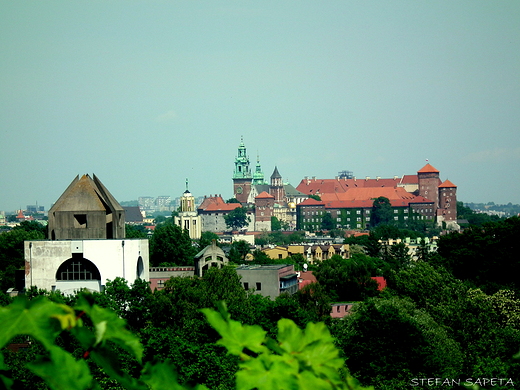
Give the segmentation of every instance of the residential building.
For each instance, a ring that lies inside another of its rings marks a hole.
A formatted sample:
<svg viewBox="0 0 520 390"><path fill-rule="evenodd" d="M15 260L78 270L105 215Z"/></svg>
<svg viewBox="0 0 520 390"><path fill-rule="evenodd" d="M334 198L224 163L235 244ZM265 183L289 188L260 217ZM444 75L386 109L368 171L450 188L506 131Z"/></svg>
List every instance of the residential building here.
<svg viewBox="0 0 520 390"><path fill-rule="evenodd" d="M241 276L241 282L245 290L253 289L255 293L272 299L273 300L278 296L283 293L293 294L298 291L298 276L294 269L294 265L243 265L236 268L237 274Z"/></svg>

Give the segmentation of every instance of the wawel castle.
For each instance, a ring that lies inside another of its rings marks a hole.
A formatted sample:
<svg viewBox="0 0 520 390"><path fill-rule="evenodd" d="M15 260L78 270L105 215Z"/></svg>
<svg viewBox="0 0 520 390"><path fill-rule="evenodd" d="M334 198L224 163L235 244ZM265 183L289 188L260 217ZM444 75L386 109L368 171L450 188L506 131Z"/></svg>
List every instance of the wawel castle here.
<svg viewBox="0 0 520 390"><path fill-rule="evenodd" d="M233 180L233 195L240 203L226 203L220 195L206 197L199 207L195 210L192 196L187 189L184 196L189 196L191 202L185 201L181 213L178 223L189 230L193 239L199 236L201 231L226 231L224 216L237 207L246 207L251 221L245 230L254 231L271 230L271 217L275 217L291 230L305 230L312 231L321 230L321 222L325 214L329 212L337 228L350 229L368 229L371 225L371 213L374 199L381 197L389 199L394 215L394 220L404 225L411 221L434 222L441 226L457 230L456 186L448 180L442 181L438 170L428 163L414 174L390 178L356 178L349 172L344 172L333 179L304 178L296 187L283 181L277 166L266 181L258 157L253 171L243 138L239 145L234 164ZM196 232L189 228L196 225Z"/></svg>

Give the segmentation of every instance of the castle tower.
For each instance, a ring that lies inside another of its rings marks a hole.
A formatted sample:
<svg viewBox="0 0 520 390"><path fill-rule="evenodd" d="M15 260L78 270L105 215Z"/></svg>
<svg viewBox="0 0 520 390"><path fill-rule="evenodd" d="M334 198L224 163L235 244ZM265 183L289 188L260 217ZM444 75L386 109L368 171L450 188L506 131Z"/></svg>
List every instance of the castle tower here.
<svg viewBox="0 0 520 390"><path fill-rule="evenodd" d="M270 189L269 190L271 195L274 196L275 200L276 203L280 203L284 201L285 195L285 193L283 185L282 177L278 171L277 167L275 165L275 168L271 177Z"/></svg>
<svg viewBox="0 0 520 390"><path fill-rule="evenodd" d="M434 207L437 208L439 207L439 203L438 188L441 183L439 176L440 172L428 163L421 169L417 172L418 176L418 185L419 195L424 197L434 202Z"/></svg>
<svg viewBox="0 0 520 390"><path fill-rule="evenodd" d="M275 198L271 195L264 191L255 198L255 230L257 231L266 230L271 231L271 218L274 214L274 204Z"/></svg>
<svg viewBox="0 0 520 390"><path fill-rule="evenodd" d="M450 222L457 220L457 205L456 191L457 187L451 181L447 180L438 186L439 200L439 207L437 211L437 218L439 222L443 221Z"/></svg>
<svg viewBox="0 0 520 390"><path fill-rule="evenodd" d="M242 203L246 203L250 193L251 189L252 179L252 175L250 169L250 162L246 152L246 148L243 142L243 138L241 138L241 142L238 149L238 154L235 160L235 170L233 176L233 190L234 196L238 201Z"/></svg>
<svg viewBox="0 0 520 390"><path fill-rule="evenodd" d="M201 236L201 219L198 215L196 208L195 202L195 198L188 189L188 181L186 178L186 189L182 196L180 201L181 205L179 214L174 218L174 222L183 229L187 230L191 239L199 239Z"/></svg>

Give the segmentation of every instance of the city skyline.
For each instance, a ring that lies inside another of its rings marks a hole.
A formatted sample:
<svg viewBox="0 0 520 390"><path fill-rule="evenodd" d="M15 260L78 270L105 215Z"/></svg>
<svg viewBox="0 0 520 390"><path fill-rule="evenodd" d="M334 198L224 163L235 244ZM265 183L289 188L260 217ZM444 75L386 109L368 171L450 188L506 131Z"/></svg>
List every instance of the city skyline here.
<svg viewBox="0 0 520 390"><path fill-rule="evenodd" d="M0 155L0 210L11 211L36 203L48 209L77 174L96 174L119 201L136 200L139 196L182 195L187 177L194 197L221 193L225 199L232 197L232 176L237 149L242 135L253 169L258 154L266 179L277 166L282 178L295 186L305 177L334 178L340 170L351 170L357 178L414 175L427 161L458 187L458 198L465 202L520 203L519 165L520 161L520 26L517 21L520 3L473 1L419 3L410 1L381 2L367 1L246 2L226 1L204 4L188 1L37 2L0 0L0 126L2 151Z"/></svg>

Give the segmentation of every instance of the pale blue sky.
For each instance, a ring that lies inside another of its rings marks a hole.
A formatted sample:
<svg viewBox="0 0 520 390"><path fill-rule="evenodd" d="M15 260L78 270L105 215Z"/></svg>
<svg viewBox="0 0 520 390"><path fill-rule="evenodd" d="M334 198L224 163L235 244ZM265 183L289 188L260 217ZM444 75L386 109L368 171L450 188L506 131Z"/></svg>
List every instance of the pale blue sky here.
<svg viewBox="0 0 520 390"><path fill-rule="evenodd" d="M0 0L0 210L10 211L37 202L48 209L77 174L95 173L120 202L141 196L181 195L187 177L194 196L221 194L226 198L232 197L232 175L237 148L243 135L253 166L258 152L266 178L277 164L280 174L296 186L305 175L333 179L340 170L352 170L357 177L414 174L427 160L458 187L459 199L468 202L520 203L520 1L510 1L245 1L47 1Z"/></svg>

